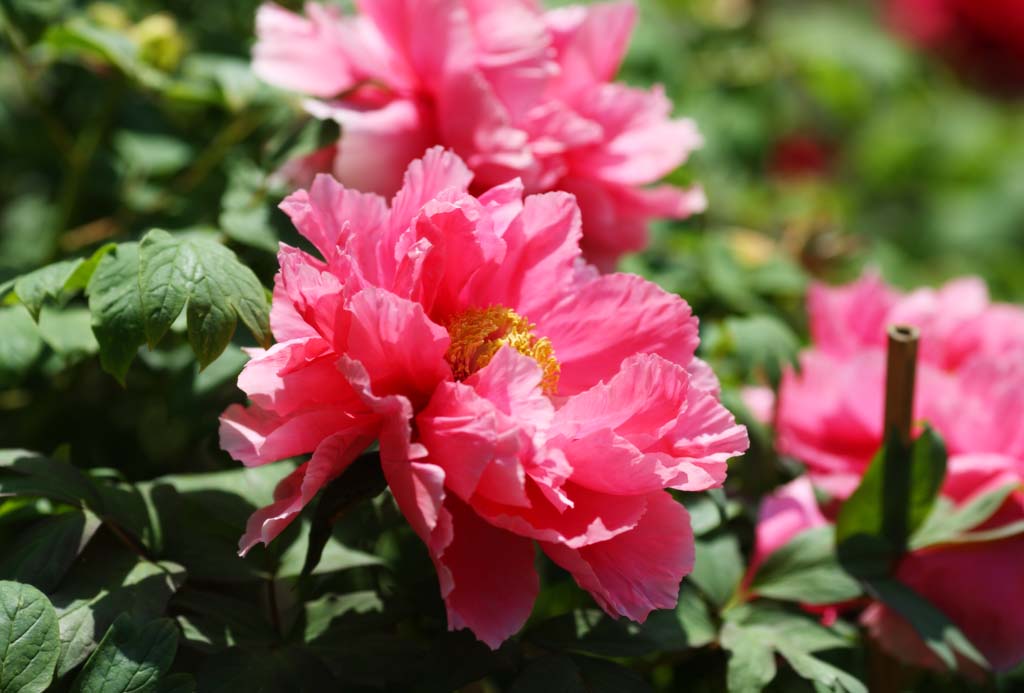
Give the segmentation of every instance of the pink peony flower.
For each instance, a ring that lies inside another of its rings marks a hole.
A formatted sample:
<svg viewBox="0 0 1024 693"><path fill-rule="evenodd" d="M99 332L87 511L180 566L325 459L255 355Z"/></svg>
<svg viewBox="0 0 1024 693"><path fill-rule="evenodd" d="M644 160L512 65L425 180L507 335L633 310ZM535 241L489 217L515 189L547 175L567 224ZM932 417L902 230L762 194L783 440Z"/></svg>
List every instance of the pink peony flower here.
<svg viewBox="0 0 1024 693"><path fill-rule="evenodd" d="M939 290L921 289L904 295L884 285L877 276L869 274L853 284L835 289L816 284L810 291L808 305L813 346L801 356L801 373L786 372L781 386L777 413L778 449L805 463L816 484L843 499L859 484L859 478L881 443L884 389L886 327L891 324L908 323L921 328L915 420L928 420L942 433L952 454L995 451L993 441L1007 434L999 432L1007 420L992 418L989 388L998 387L997 363L1014 364L1013 354L1024 348L1024 309L990 302L983 282L972 278L954 281ZM965 427L969 415L977 421Z"/></svg>
<svg viewBox="0 0 1024 693"><path fill-rule="evenodd" d="M235 459L252 466L312 452L312 457L278 485L274 503L251 516L240 550L273 540L327 482L336 477L374 440L379 440L381 465L396 503L432 554L451 629L466 627L495 648L526 621L539 587L534 565L534 542L612 614L642 621L651 610L675 605L680 580L693 566L693 541L687 513L664 489L702 490L722 484L728 459L747 449L747 433L718 402L715 380L706 365L694 358L698 325L685 301L634 275L600 275L581 262L579 211L571 195L556 192L523 198L523 186L517 179L474 197L468 193L472 174L459 158L436 147L409 166L403 186L389 206L380 196L352 191L325 175L281 204L322 258L282 245L271 322L278 343L267 351L256 350L238 381L251 405L230 407L221 418L221 444Z"/></svg>
<svg viewBox="0 0 1024 693"><path fill-rule="evenodd" d="M533 0L359 0L359 15L346 17L338 9L309 2L304 18L272 4L262 5L257 16L258 41L253 52L254 69L266 82L315 97L306 106L315 117L337 120L344 132L338 144L287 167L286 175L308 181L315 172L331 171L345 186L389 196L398 190L406 165L433 143L449 147L463 158L475 174L474 193L519 177L529 193L561 189L575 194L582 210L584 227L583 248L589 260L609 270L622 253L642 249L646 243L646 225L651 218L683 218L705 209L706 201L700 188L648 187L682 164L702 141L692 120L670 120L671 105L660 87L644 91L611 82L620 65L635 18L635 7L626 1L542 12Z"/></svg>
<svg viewBox="0 0 1024 693"><path fill-rule="evenodd" d="M787 372L780 390L777 415L778 449L806 463L811 479L839 500L851 494L881 443L885 371L884 328L891 323L911 323L921 328L921 351L917 378L915 419L929 421L944 438L950 455L943 495L958 506L1009 483L1021 486L980 529L1001 529L1024 519L1024 431L1019 424L1024 420L1024 310L989 302L983 283L973 279L957 280L937 291L923 290L901 295L870 275L843 288L813 287L809 300L813 347L801 356L801 373ZM896 577L930 600L954 621L997 669L1006 669L1024 660L1024 607L1024 585L1021 581L1024 534L1006 538L928 547L909 554L899 565ZM901 619L879 604L865 612L865 623L890 651L923 665L939 663Z"/></svg>

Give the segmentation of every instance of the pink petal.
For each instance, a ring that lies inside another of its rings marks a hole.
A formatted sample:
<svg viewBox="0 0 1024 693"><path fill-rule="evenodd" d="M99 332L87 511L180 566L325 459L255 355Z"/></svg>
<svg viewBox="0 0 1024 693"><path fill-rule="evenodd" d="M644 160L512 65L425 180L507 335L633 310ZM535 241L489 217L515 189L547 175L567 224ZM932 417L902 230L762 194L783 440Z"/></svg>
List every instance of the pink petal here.
<svg viewBox="0 0 1024 693"><path fill-rule="evenodd" d="M575 289L544 315L535 317L538 333L550 339L561 367L558 395L571 396L615 375L626 358L635 354L657 354L684 367L689 363L698 344L697 321L684 300L635 275L615 274L594 278Z"/></svg>
<svg viewBox="0 0 1024 693"><path fill-rule="evenodd" d="M572 197L563 193L550 193L526 197L521 215L513 221L504 235L507 251L498 272L478 276L470 291L475 303L482 306L494 304L510 307L533 320L537 320L559 295L564 294L574 275L573 269L580 255L578 244L581 234L579 211Z"/></svg>
<svg viewBox="0 0 1024 693"><path fill-rule="evenodd" d="M381 106L375 103L364 106L353 100L329 103L307 102L307 110L318 118L334 120L341 126L342 134L332 168L333 175L346 187L387 196L394 195L402 185L402 173L411 162L422 156L429 146L438 141L430 117L425 106L412 99L395 99Z"/></svg>
<svg viewBox="0 0 1024 693"><path fill-rule="evenodd" d="M593 85L611 80L617 72L625 53L636 19L636 9L632 2L616 2L588 6L572 6L547 12L546 19L553 36L554 44L561 70L554 92L569 97Z"/></svg>
<svg viewBox="0 0 1024 693"><path fill-rule="evenodd" d="M766 425L771 425L774 419L776 400L775 392L768 386L747 386L742 388L740 394L745 406L755 420Z"/></svg>
<svg viewBox="0 0 1024 693"><path fill-rule="evenodd" d="M293 312L328 343L334 344L338 315L347 292L340 279L328 270L326 265L303 251L281 243L278 255L278 260L281 268L275 280L275 292L291 305L286 309L289 321L294 319ZM293 326L292 330L300 331Z"/></svg>
<svg viewBox="0 0 1024 693"><path fill-rule="evenodd" d="M756 532L756 546L749 573L753 574L757 568L766 558L805 530L829 524L820 511L810 480L806 477L799 477L775 491L763 500L759 510Z"/></svg>
<svg viewBox="0 0 1024 693"><path fill-rule="evenodd" d="M362 404L337 368L338 357L323 339L313 337L274 345L268 350L259 352L247 363L238 379L238 387L245 392L253 404L268 412L282 416L287 416L299 410L315 407L351 405L355 411Z"/></svg>
<svg viewBox="0 0 1024 693"><path fill-rule="evenodd" d="M230 406L221 416L219 430L220 446L235 459L249 466L264 464L311 452L327 437L356 425L361 427L363 418L346 407L322 407L300 412L287 417L282 417L254 406L246 408L238 404Z"/></svg>
<svg viewBox="0 0 1024 693"><path fill-rule="evenodd" d="M614 616L623 616L642 623L652 610L672 608L677 604L680 581L693 569L694 545L689 516L685 508L666 493L658 492L647 496L647 511L636 528L607 541L575 549L560 544L542 543L541 547L553 560L571 573L578 584L589 592L606 612Z"/></svg>
<svg viewBox="0 0 1024 693"><path fill-rule="evenodd" d="M328 175L317 175L309 191L300 190L292 194L281 203L280 207L291 219L297 230L317 248L325 259L331 260L349 243L353 236L371 238L381 233L387 219L387 208L385 200L377 195L364 193L346 187Z"/></svg>
<svg viewBox="0 0 1024 693"><path fill-rule="evenodd" d="M473 177L472 173L458 156L440 147L433 147L424 154L423 158L412 161L405 172L402 186L392 201L391 208L389 237L397 239L401 232L409 227L413 219L422 208L446 189L465 193Z"/></svg>
<svg viewBox="0 0 1024 693"><path fill-rule="evenodd" d="M529 616L539 590L539 580L534 567L534 549L531 541L494 527L481 519L467 505L450 498L445 505L451 515L453 537L451 543L433 557L439 574L447 573L442 581L442 595L446 602L449 630L467 628L494 650L524 625Z"/></svg>
<svg viewBox="0 0 1024 693"><path fill-rule="evenodd" d="M491 524L519 535L542 541L558 543L574 548L604 541L634 529L646 509L647 496L615 496L594 492L569 482L559 489L573 504L567 508L552 502L531 478L526 487L530 507L524 508L496 503L480 496L474 496L472 503L473 509Z"/></svg>
<svg viewBox="0 0 1024 693"><path fill-rule="evenodd" d="M400 394L411 399L414 405L425 404L438 383L451 378L451 371L444 357L449 345L448 331L429 320L420 305L375 288L367 288L356 294L349 300L340 318L339 341L345 345L344 352L348 357L361 363L371 377L373 393L378 396Z"/></svg>
<svg viewBox="0 0 1024 693"><path fill-rule="evenodd" d="M270 322L273 335L279 341L286 341L294 339L302 339L310 337L319 337L319 333L302 318L291 301L283 284L281 275L279 272L275 277L273 295L270 314Z"/></svg>
<svg viewBox="0 0 1024 693"><path fill-rule="evenodd" d="M473 44L468 15L455 0L357 0L358 9L371 20L391 50L400 60L394 65L392 78L408 88L436 88L446 72L454 72L471 68L473 61Z"/></svg>
<svg viewBox="0 0 1024 693"><path fill-rule="evenodd" d="M253 50L253 70L263 79L277 86L313 95L327 97L335 95L351 87L358 78L353 75L343 43L338 13L321 9L312 20L299 16L272 3L266 3L260 6L256 16L256 30L258 41Z"/></svg>
<svg viewBox="0 0 1024 693"><path fill-rule="evenodd" d="M606 182L631 186L652 183L679 167L703 142L695 123L688 119L673 120L669 118L672 106L660 86L648 91L611 83L601 85L588 93L580 112L583 117L600 125L604 134L601 146L587 147L573 154L571 166L576 176L585 171L587 176Z"/></svg>
<svg viewBox="0 0 1024 693"><path fill-rule="evenodd" d="M447 487L468 502L476 493L496 503L526 507L531 505L525 494L525 471L522 463L533 454L532 436L537 429L548 425L554 408L540 390L541 371L534 361L508 348L502 348L486 367L462 383L444 383L436 391L429 405L417 418L417 428L433 462L445 470Z"/></svg>
<svg viewBox="0 0 1024 693"><path fill-rule="evenodd" d="M812 284L808 293L807 305L811 335L816 346L825 351L839 355L847 354L864 347L885 347L889 312L896 298L877 274L868 272L854 283L841 287L831 287L821 284Z"/></svg>
<svg viewBox="0 0 1024 693"><path fill-rule="evenodd" d="M373 441L376 433L369 427L335 434L325 438L317 447L311 459L280 482L275 490L273 504L255 512L248 521L246 531L239 544L239 553L244 556L252 547L259 543L268 544L282 532L325 484L342 474L356 457Z"/></svg>
<svg viewBox="0 0 1024 693"><path fill-rule="evenodd" d="M748 445L746 432L710 393L689 387L689 374L679 366L651 354L628 358L618 373L606 384L602 383L568 399L556 415L552 430L553 440L564 452L573 469L572 481L595 491L618 495L634 495L653 492L669 486L694 491L720 485L724 481L727 460L745 451Z"/></svg>
<svg viewBox="0 0 1024 693"><path fill-rule="evenodd" d="M998 672L1009 670L1024 660L1024 602L1020 577L1024 574L1024 537L1017 536L1009 539L922 550L907 557L900 564L897 573L899 579L930 601L958 626Z"/></svg>

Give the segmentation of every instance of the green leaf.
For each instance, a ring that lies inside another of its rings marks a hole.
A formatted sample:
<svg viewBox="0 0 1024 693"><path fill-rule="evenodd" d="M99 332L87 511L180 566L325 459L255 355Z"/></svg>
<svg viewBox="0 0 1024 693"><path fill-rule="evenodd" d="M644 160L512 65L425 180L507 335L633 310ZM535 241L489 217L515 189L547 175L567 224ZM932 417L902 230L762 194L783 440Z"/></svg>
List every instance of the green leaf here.
<svg viewBox="0 0 1024 693"><path fill-rule="evenodd" d="M758 314L747 317L726 319L725 325L730 337L737 358L748 373L763 372L774 386L781 380L782 371L787 365L798 366L797 357L801 344L794 333L785 323L767 314Z"/></svg>
<svg viewBox="0 0 1024 693"><path fill-rule="evenodd" d="M165 231L153 230L142 240L139 280L144 318L144 332L151 347L161 339L184 308L186 309L189 340L201 366L205 367L224 351L234 332L237 319L241 319L263 346L269 346L271 340L266 293L253 272L239 261L229 249L209 239L195 236L173 236Z"/></svg>
<svg viewBox="0 0 1024 693"><path fill-rule="evenodd" d="M145 341L142 308L138 279L139 271L139 246L133 242L119 245L101 258L89 282L87 290L94 334L100 346L100 358L103 368L123 384L127 371L139 348Z"/></svg>
<svg viewBox="0 0 1024 693"><path fill-rule="evenodd" d="M989 665L982 654L977 650L956 626L936 607L909 587L893 579L869 579L867 586L869 593L910 623L928 646L950 670L957 669L956 653L984 668L988 669Z"/></svg>
<svg viewBox="0 0 1024 693"><path fill-rule="evenodd" d="M44 591L50 591L55 588L61 579L84 548L100 525L99 519L89 511L73 510L40 520L21 533L13 544L5 548L0 558L0 578L7 579L30 584Z"/></svg>
<svg viewBox="0 0 1024 693"><path fill-rule="evenodd" d="M154 563L138 557L119 548L99 546L95 540L62 582L62 587L50 597L59 617L62 654L58 667L58 675L62 676L86 660L115 618L125 612L133 612L138 618L151 619L162 615L167 602L184 580L184 570L175 564L166 562Z"/></svg>
<svg viewBox="0 0 1024 693"><path fill-rule="evenodd" d="M17 279L14 285L14 291L20 301L29 311L34 319L38 320L40 311L45 301L57 299L64 289L65 285L74 273L83 262L80 258L51 264L34 271Z"/></svg>
<svg viewBox="0 0 1024 693"><path fill-rule="evenodd" d="M1014 482L974 497L959 507L944 498L939 498L925 522L919 528L910 539L910 548L919 549L930 545L964 540L966 533L990 519L1011 494L1020 489L1020 483ZM1024 530L1024 523L1012 523L1017 525L1018 533ZM1000 534L1000 538L1011 535ZM969 534L965 540L971 540Z"/></svg>
<svg viewBox="0 0 1024 693"><path fill-rule="evenodd" d="M643 624L638 627L639 634L652 643L653 650L666 652L671 651L680 651L705 646L716 639L718 631L707 604L698 589L688 580L684 580L681 585L677 605L674 610L658 610L651 613Z"/></svg>
<svg viewBox="0 0 1024 693"><path fill-rule="evenodd" d="M107 243L95 251L88 259L81 262L68 278L64 285L63 290L65 294L73 294L86 288L100 262L106 254L117 248L117 244L113 243Z"/></svg>
<svg viewBox="0 0 1024 693"><path fill-rule="evenodd" d="M222 198L219 225L228 237L235 241L276 254L278 247L278 236L270 222L271 216L271 206L269 202L265 174L251 162L245 161L232 166L229 172L228 188Z"/></svg>
<svg viewBox="0 0 1024 693"><path fill-rule="evenodd" d="M339 595L327 595L304 605L305 614L304 641L311 642L316 640L333 628L336 629L347 621L358 621L360 615L377 614L383 610L383 604L377 593L369 590Z"/></svg>
<svg viewBox="0 0 1024 693"><path fill-rule="evenodd" d="M103 505L102 499L93 481L83 472L67 462L49 459L34 453L18 450L0 450L0 496L43 497L89 508L98 513L102 513Z"/></svg>
<svg viewBox="0 0 1024 693"><path fill-rule="evenodd" d="M728 668L729 690L739 692L760 691L774 679L777 672L775 658L777 654L782 655L800 676L831 690L853 693L866 693L867 689L854 677L814 655L819 652L851 647L852 642L806 615L793 613L771 605L746 604L727 612L721 639L722 646L731 652Z"/></svg>
<svg viewBox="0 0 1024 693"><path fill-rule="evenodd" d="M80 17L71 20L62 25L50 27L43 38L42 45L56 56L71 58L83 58L102 61L115 67L128 77L148 88L159 90L167 86L169 80L163 73L142 61L137 45L126 35L100 26Z"/></svg>
<svg viewBox="0 0 1024 693"><path fill-rule="evenodd" d="M43 342L37 326L24 306L0 307L0 381L0 388L16 383L33 366L43 350Z"/></svg>
<svg viewBox="0 0 1024 693"><path fill-rule="evenodd" d="M61 310L44 306L38 318L39 332L44 341L58 354L65 358L73 360L92 355L98 351L99 347L91 327L91 314L86 307L74 307Z"/></svg>
<svg viewBox="0 0 1024 693"><path fill-rule="evenodd" d="M177 138L162 134L122 130L114 136L114 147L120 160L120 165L133 174L144 176L166 176L180 171L194 159L194 152L189 144Z"/></svg>
<svg viewBox="0 0 1024 693"><path fill-rule="evenodd" d="M763 633L743 627L735 623L728 622L724 625L721 635L721 646L730 653L727 671L728 690L732 693L754 693L760 691L772 681L777 673L774 649L770 642L765 641Z"/></svg>
<svg viewBox="0 0 1024 693"><path fill-rule="evenodd" d="M861 584L841 568L835 552L834 529L830 526L822 526L802 532L770 555L759 567L749 587L751 593L770 598L809 604L831 604L855 598L862 594Z"/></svg>
<svg viewBox="0 0 1024 693"><path fill-rule="evenodd" d="M162 618L142 625L134 621L130 614L122 614L113 623L96 650L89 658L77 678L73 689L74 693L144 693L154 691L161 676L169 669L177 649L178 631L172 619Z"/></svg>
<svg viewBox="0 0 1024 693"><path fill-rule="evenodd" d="M932 508L945 477L946 467L946 451L942 439L928 426L920 436L907 451L895 436L890 437L871 463L859 486L840 509L836 524L836 536L840 561L848 572L859 577L883 575L906 548L909 537L926 519Z"/></svg>
<svg viewBox="0 0 1024 693"><path fill-rule="evenodd" d="M718 531L695 540L696 553L694 569L690 578L711 600L717 606L724 606L734 595L744 573L745 565L736 536L726 531Z"/></svg>
<svg viewBox="0 0 1024 693"><path fill-rule="evenodd" d="M60 653L59 633L56 613L46 596L32 586L15 582L0 581L0 693L43 693L50 685Z"/></svg>

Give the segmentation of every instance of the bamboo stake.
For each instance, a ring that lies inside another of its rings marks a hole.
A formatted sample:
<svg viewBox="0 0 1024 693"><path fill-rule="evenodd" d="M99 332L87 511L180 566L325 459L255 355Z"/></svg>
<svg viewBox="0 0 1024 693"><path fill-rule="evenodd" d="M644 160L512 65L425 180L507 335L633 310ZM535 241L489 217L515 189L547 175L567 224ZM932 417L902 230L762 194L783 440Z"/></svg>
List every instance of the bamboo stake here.
<svg viewBox="0 0 1024 693"><path fill-rule="evenodd" d="M919 330L913 326L903 325L893 325L888 328L888 345L885 402L884 427L887 436L895 433L903 444L908 448L912 440L912 430L917 357L919 338Z"/></svg>

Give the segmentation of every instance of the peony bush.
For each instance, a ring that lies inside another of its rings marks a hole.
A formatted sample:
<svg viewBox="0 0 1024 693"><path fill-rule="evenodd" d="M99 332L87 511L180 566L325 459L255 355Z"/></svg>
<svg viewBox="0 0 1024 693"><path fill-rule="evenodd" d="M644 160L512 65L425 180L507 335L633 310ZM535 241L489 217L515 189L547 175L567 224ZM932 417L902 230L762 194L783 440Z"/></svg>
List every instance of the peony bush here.
<svg viewBox="0 0 1024 693"><path fill-rule="evenodd" d="M1020 104L1015 101L1013 3L942 0L864 3L500 0L344 0L216 3L5 0L0 7L0 595L0 693L391 692L911 691L1018 690L1024 682L1024 344Z"/></svg>

